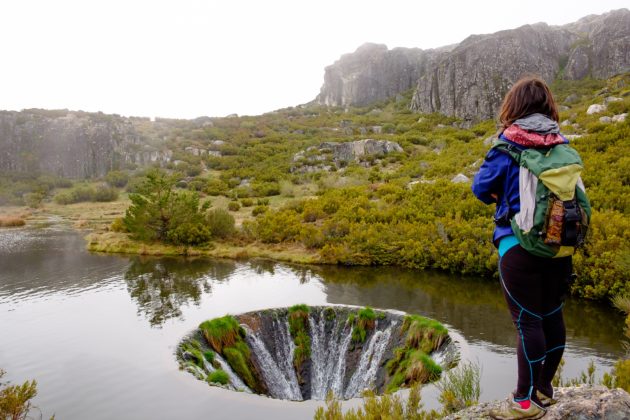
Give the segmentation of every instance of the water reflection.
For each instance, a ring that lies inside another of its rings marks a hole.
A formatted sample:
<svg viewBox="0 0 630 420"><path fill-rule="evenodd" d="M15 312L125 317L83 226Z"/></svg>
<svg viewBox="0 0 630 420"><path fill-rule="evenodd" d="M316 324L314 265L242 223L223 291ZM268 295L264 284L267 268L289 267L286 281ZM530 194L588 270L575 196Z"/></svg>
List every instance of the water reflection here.
<svg viewBox="0 0 630 420"><path fill-rule="evenodd" d="M103 286L117 280L128 265L128 260L119 256L92 254L85 252L85 240L74 231L59 229L45 228L43 229L28 229L0 230L0 301L7 300L14 303L50 294L58 293L68 295L82 292L96 286Z"/></svg>
<svg viewBox="0 0 630 420"><path fill-rule="evenodd" d="M173 318L182 318L181 306L190 304L199 305L202 295L211 293L211 283L229 278L236 268L235 263L230 261L216 261L205 259L162 258L134 257L124 276L130 296L138 304L138 312L144 315L152 326L160 326L167 320Z"/></svg>
<svg viewBox="0 0 630 420"><path fill-rule="evenodd" d="M515 344L515 333L498 282L486 279L481 279L431 271L418 271L389 267L347 267L323 266L310 269L323 279L329 302L399 309L407 312L424 314L451 325L461 331L469 342L482 341L510 348ZM623 335L623 318L611 308L594 302L569 300L565 308L565 319L570 340L574 346L591 348L605 354L618 355L622 350L620 339Z"/></svg>

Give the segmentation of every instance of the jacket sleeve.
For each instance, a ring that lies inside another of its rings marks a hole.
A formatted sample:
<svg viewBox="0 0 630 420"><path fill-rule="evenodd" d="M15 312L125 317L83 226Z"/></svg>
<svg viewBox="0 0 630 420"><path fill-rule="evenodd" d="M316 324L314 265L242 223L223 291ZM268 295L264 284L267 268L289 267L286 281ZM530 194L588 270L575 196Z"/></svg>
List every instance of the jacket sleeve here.
<svg viewBox="0 0 630 420"><path fill-rule="evenodd" d="M484 161L474 178L472 186L472 191L477 198L486 204L491 204L498 201L490 195L494 194L500 197L503 195L503 187L511 157L495 149L491 149L486 156Z"/></svg>

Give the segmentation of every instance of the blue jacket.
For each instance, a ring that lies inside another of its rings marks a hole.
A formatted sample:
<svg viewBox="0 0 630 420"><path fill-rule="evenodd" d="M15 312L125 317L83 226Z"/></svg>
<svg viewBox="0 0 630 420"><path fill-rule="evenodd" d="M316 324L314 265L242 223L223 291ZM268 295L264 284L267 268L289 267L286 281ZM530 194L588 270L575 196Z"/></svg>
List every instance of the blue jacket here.
<svg viewBox="0 0 630 420"><path fill-rule="evenodd" d="M520 211L519 180L519 166L509 155L505 153L493 148L487 154L484 161L474 179L472 185L472 190L476 197L486 204L496 203L495 220L501 219L501 216L512 216ZM499 240L504 237L513 234L512 230L510 226L495 226L493 237L493 243L498 247ZM520 147L503 136L500 136L501 139ZM490 194L497 194L497 200Z"/></svg>

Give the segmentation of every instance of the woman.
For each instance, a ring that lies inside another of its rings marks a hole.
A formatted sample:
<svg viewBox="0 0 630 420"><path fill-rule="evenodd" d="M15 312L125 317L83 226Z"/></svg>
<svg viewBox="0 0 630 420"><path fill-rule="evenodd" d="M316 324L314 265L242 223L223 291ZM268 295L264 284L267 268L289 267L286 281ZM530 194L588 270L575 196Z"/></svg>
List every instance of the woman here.
<svg viewBox="0 0 630 420"><path fill-rule="evenodd" d="M545 406L553 404L553 388L551 382L562 357L566 336L562 310L567 281L573 271L571 257L549 258L535 256L521 247L511 228L510 219L520 210L519 193L519 165L507 154L494 148L489 151L474 180L472 188L474 194L485 204L496 203L495 226L493 241L499 252L499 274L504 295L518 334L517 354L518 378L516 390L500 408L489 413L494 419L538 419L545 415ZM499 138L521 149L532 148L548 148L568 141L559 133L557 108L553 96L544 81L536 77L525 77L517 82L505 96L499 117L502 128Z"/></svg>

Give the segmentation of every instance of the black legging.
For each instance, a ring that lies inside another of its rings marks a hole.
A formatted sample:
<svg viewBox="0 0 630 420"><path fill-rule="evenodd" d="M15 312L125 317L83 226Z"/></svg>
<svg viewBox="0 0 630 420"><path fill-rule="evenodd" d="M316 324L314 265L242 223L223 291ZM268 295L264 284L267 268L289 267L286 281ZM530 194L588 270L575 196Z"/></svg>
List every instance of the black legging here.
<svg viewBox="0 0 630 420"><path fill-rule="evenodd" d="M499 263L499 272L504 295L518 334L517 354L518 368L518 379L515 397L517 401L531 399L539 403L534 391L539 390L547 396L552 396L553 390L551 382L562 357L565 345L566 335L562 312L563 301L568 285L567 281L572 272L572 257L556 258L545 258L532 255L517 244L502 256Z"/></svg>

